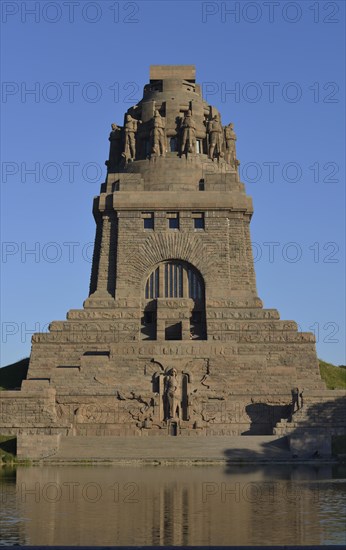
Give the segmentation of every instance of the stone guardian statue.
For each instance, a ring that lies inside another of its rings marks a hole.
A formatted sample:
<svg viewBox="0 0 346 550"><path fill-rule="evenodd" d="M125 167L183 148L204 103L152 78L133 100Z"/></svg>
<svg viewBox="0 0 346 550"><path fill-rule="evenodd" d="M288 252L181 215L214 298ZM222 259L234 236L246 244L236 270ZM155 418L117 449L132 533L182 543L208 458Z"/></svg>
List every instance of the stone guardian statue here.
<svg viewBox="0 0 346 550"><path fill-rule="evenodd" d="M165 418L168 419L181 419L181 382L178 376L176 369L172 368L166 376L164 382L164 396Z"/></svg>
<svg viewBox="0 0 346 550"><path fill-rule="evenodd" d="M138 125L142 122L134 119L131 115L127 114L125 124L125 140L123 156L127 162L135 160L136 154L136 134L138 129Z"/></svg>
<svg viewBox="0 0 346 550"><path fill-rule="evenodd" d="M153 119L153 126L151 131L152 149L152 154L159 156L165 156L166 152L165 122L164 119L160 114L158 110L156 110Z"/></svg>
<svg viewBox="0 0 346 550"><path fill-rule="evenodd" d="M188 110L185 116L182 121L181 128L182 135L181 148L181 154L196 153L196 124L193 118L191 110Z"/></svg>
<svg viewBox="0 0 346 550"><path fill-rule="evenodd" d="M110 146L109 161L106 162L109 168L117 165L120 160L121 155L122 141L122 127L118 126L116 123L112 123L111 126L112 130L109 136Z"/></svg>
<svg viewBox="0 0 346 550"><path fill-rule="evenodd" d="M228 125L224 127L225 148L225 152L226 162L232 166L235 170L239 166L239 162L236 157L236 147L235 143L237 138L235 133L233 129L233 123L229 123Z"/></svg>
<svg viewBox="0 0 346 550"><path fill-rule="evenodd" d="M219 157L222 156L223 132L218 115L214 115L212 119L207 122L207 131L209 135L209 144L208 157L213 160L215 156Z"/></svg>

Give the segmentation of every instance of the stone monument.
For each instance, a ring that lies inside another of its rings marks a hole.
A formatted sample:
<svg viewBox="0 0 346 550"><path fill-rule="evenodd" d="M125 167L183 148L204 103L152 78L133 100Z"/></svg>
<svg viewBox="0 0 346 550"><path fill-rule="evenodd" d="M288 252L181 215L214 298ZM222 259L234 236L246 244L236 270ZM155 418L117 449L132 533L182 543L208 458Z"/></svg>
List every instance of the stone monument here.
<svg viewBox="0 0 346 550"><path fill-rule="evenodd" d="M20 392L9 392L7 405L22 403L27 412L24 418L9 414L7 424L2 416L0 431L36 435L35 442L56 435L160 436L179 435L204 436L215 435L272 434L276 423L290 415L292 387L304 388L304 396L325 390L319 371L313 334L298 332L295 321L280 320L278 310L264 308L257 294L249 226L253 211L252 202L239 178L233 124L222 126L220 112L202 98L200 86L195 82L195 66L151 66L149 83L144 88L143 100L126 111L123 127L112 123L107 176L93 205L96 233L89 294L82 309L68 311L67 320L51 322L48 333L34 334L28 375Z"/></svg>

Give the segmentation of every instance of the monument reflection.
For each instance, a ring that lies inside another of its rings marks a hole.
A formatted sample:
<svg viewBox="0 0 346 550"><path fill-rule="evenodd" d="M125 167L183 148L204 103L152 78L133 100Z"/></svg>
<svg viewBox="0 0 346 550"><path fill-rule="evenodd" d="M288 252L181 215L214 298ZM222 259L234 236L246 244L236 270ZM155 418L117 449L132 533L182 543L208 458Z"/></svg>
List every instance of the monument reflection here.
<svg viewBox="0 0 346 550"><path fill-rule="evenodd" d="M179 467L49 466L45 467L19 467L15 470L0 472L2 544L53 545L179 545L327 544L341 544L345 541L343 520L340 514L346 499L345 475L339 474L340 479L333 479L331 467L280 466L242 467Z"/></svg>

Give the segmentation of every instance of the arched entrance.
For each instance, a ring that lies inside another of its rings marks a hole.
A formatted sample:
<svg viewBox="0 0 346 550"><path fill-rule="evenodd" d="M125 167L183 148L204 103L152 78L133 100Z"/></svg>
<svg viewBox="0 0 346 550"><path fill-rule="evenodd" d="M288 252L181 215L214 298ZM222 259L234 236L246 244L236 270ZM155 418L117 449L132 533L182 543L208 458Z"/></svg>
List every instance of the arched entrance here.
<svg viewBox="0 0 346 550"><path fill-rule="evenodd" d="M142 327L142 339L161 340L206 340L205 291L205 287L203 278L199 271L189 263L178 260L168 260L157 265L147 278L144 285Z"/></svg>

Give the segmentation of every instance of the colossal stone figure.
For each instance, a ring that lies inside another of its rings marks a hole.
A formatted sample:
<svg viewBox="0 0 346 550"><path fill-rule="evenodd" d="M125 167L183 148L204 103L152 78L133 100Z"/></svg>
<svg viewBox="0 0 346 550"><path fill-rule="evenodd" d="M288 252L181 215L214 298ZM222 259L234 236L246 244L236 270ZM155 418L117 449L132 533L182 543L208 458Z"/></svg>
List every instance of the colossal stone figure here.
<svg viewBox="0 0 346 550"><path fill-rule="evenodd" d="M236 169L238 167L239 163L236 157L236 150L235 143L237 138L235 133L233 129L233 123L229 123L224 129L225 145L226 153L225 151L226 157L226 162L228 163Z"/></svg>
<svg viewBox="0 0 346 550"><path fill-rule="evenodd" d="M153 120L153 127L151 131L152 147L152 153L161 156L165 156L166 152L166 143L165 132L164 127L165 129L165 123L158 110L156 110Z"/></svg>
<svg viewBox="0 0 346 550"><path fill-rule="evenodd" d="M117 131L121 131L121 127L120 127L115 123L113 123L111 124L112 132L110 133L110 137L117 133Z"/></svg>
<svg viewBox="0 0 346 550"><path fill-rule="evenodd" d="M122 140L122 127L118 126L116 123L112 123L111 126L112 130L109 136L110 145L109 162L107 162L109 168L113 167L119 162L121 154Z"/></svg>
<svg viewBox="0 0 346 550"><path fill-rule="evenodd" d="M191 110L188 110L182 122L181 127L182 131L181 154L188 153L196 153L196 124L192 116Z"/></svg>
<svg viewBox="0 0 346 550"><path fill-rule="evenodd" d="M207 123L207 131L209 135L209 148L208 155L210 159L214 160L214 154L216 153L218 157L221 155L222 150L223 136L222 127L220 123L218 115L214 115L212 119Z"/></svg>
<svg viewBox="0 0 346 550"><path fill-rule="evenodd" d="M123 156L124 156L126 161L134 161L136 154L136 133L138 128L138 124L142 121L138 121L131 116L132 115L126 114L125 131L125 143Z"/></svg>
<svg viewBox="0 0 346 550"><path fill-rule="evenodd" d="M173 368L165 378L164 404L165 408L165 415L166 419L172 419L177 418L181 419L181 382L178 377L177 370Z"/></svg>

